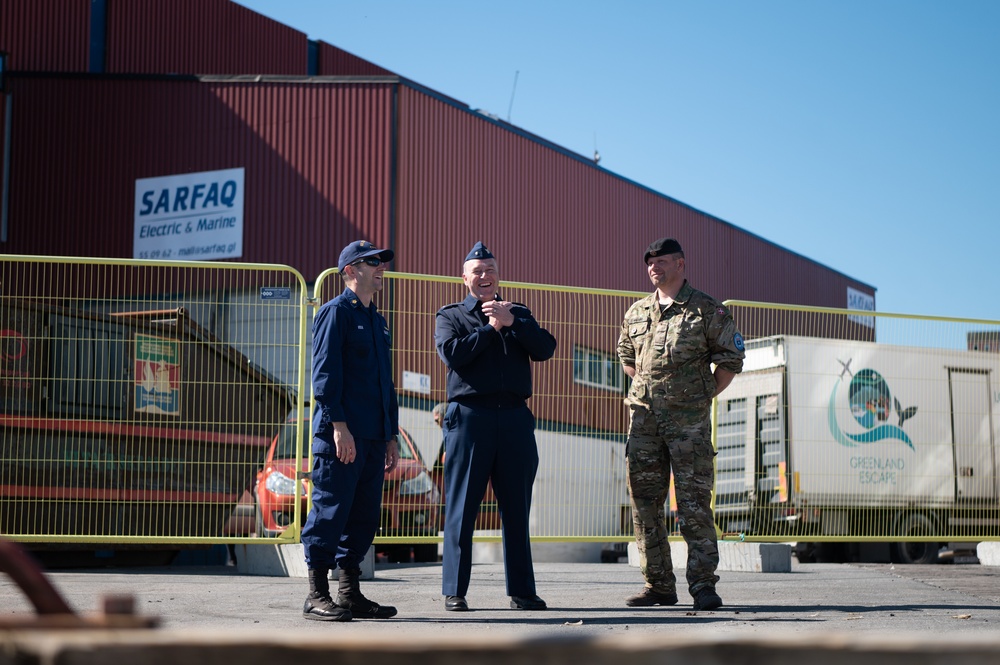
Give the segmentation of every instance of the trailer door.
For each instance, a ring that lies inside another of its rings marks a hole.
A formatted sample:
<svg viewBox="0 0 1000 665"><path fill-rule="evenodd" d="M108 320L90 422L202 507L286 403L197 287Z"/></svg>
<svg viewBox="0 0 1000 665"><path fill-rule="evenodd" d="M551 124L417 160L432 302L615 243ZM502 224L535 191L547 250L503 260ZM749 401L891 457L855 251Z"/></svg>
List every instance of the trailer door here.
<svg viewBox="0 0 1000 665"><path fill-rule="evenodd" d="M719 399L717 415L716 448L716 519L724 531L769 535L776 501L787 501L787 493L782 494L778 489L788 487L785 478L778 476L785 471L786 445L783 394L783 366L767 370L739 374Z"/></svg>
<svg viewBox="0 0 1000 665"><path fill-rule="evenodd" d="M989 374L984 371L949 369L953 442L957 474L956 481L957 496L959 500L995 500L993 427L991 422Z"/></svg>

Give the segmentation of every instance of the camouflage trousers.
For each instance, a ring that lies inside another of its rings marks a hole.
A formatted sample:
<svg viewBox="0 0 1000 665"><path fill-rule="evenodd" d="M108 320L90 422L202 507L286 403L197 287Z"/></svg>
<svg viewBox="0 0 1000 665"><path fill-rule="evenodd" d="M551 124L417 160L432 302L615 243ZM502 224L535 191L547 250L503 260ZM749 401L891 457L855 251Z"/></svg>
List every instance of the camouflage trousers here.
<svg viewBox="0 0 1000 665"><path fill-rule="evenodd" d="M671 469L673 471L679 529L688 547L686 575L689 590L692 594L706 586L714 587L719 578L715 574L719 561L716 529L711 508L711 495L714 483L714 452L712 444L710 415L706 411L688 412L644 409L633 405L627 447L627 475L636 541L639 553L641 570L648 587L662 593L675 593L676 586L665 518L665 505L668 495Z"/></svg>

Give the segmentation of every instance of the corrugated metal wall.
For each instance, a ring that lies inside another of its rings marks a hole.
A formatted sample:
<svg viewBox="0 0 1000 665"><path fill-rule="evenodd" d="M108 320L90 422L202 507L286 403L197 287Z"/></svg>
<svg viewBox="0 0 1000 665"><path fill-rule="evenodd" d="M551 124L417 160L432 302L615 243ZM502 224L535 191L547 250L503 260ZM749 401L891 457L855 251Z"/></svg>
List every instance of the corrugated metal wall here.
<svg viewBox="0 0 1000 665"><path fill-rule="evenodd" d="M308 48L305 34L229 1L213 0L108 0L106 72L211 74L261 74L306 75Z"/></svg>
<svg viewBox="0 0 1000 665"><path fill-rule="evenodd" d="M583 157L505 123L480 116L462 104L411 82L400 83L397 110L393 82L182 82L177 80L35 79L19 76L10 81L14 101L9 242L0 250L10 252L131 257L132 198L135 178L237 167L246 167L244 260L289 263L309 277L334 263L340 245L361 237L397 248L397 271L457 275L469 247L481 238L500 256L502 279L645 291L651 288L640 257L649 241L669 234L679 238L686 250L691 283L717 297L844 307L847 285L873 295L873 288L599 167ZM310 46L305 35L226 0L101 0L107 12L106 70L119 73L306 74ZM88 2L84 0L6 0L1 4L0 47L11 51L11 68L79 71L87 69ZM392 73L331 45L316 43L316 67L318 74L373 77Z"/></svg>
<svg viewBox="0 0 1000 665"><path fill-rule="evenodd" d="M10 81L14 100L11 185L18 195L11 197L9 240L0 250L7 253L132 257L135 179L239 167L245 168L244 261L287 263L310 278L334 264L342 246L358 237L389 244L392 84L243 83L147 80L30 78L20 77Z"/></svg>
<svg viewBox="0 0 1000 665"><path fill-rule="evenodd" d="M394 75L394 73L339 48L318 40L317 75L324 76L379 76Z"/></svg>
<svg viewBox="0 0 1000 665"><path fill-rule="evenodd" d="M6 239L6 233L9 191L8 190L6 155L7 143L7 112L8 98L6 93L0 93L0 243ZM2 251L3 244L0 244L0 251Z"/></svg>
<svg viewBox="0 0 1000 665"><path fill-rule="evenodd" d="M8 66L9 70L81 72L88 70L90 0L1 0L0 5L0 50L9 53Z"/></svg>
<svg viewBox="0 0 1000 665"><path fill-rule="evenodd" d="M847 284L871 294L870 287L667 197L619 177L561 149L403 85L399 101L397 268L416 273L459 275L464 257L476 240L483 240L498 257L502 279L517 281L643 291L652 290L641 258L647 245L658 237L675 236L685 249L690 282L721 299L734 298L845 307Z"/></svg>
<svg viewBox="0 0 1000 665"><path fill-rule="evenodd" d="M100 0L106 11L103 63L91 63L92 0L3 0L0 4L0 49L10 54L9 69L24 71L144 73L307 75L308 42L305 34L227 0Z"/></svg>

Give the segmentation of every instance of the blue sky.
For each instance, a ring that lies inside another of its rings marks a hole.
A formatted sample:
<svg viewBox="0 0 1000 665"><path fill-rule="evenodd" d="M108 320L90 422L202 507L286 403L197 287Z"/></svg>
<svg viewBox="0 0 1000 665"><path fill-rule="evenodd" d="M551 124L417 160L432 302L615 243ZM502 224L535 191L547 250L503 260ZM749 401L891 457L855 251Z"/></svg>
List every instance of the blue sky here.
<svg viewBox="0 0 1000 665"><path fill-rule="evenodd" d="M240 4L479 109L483 109L587 157L600 150L601 166L876 287L878 311L999 320L1000 244L1000 2L992 0L720 0L512 1L504 2L387 0L378 2L318 0L238 0Z"/></svg>

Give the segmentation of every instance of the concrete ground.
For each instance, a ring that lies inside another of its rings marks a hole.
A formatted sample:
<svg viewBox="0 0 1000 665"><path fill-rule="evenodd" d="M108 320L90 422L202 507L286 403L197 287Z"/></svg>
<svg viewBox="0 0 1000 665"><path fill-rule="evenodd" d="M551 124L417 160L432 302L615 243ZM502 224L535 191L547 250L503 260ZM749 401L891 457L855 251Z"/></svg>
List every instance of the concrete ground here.
<svg viewBox="0 0 1000 665"><path fill-rule="evenodd" d="M537 591L551 606L544 612L511 611L505 594L503 564L476 564L468 597L473 612L444 612L440 588L440 564L376 564L374 579L362 583L363 592L378 602L399 607L396 619L327 623L302 620L301 610L307 587L303 578L250 576L231 566L73 570L48 573L48 579L76 612L99 619L103 596L133 595L138 615L159 621L154 629L42 629L18 586L0 577L0 665L59 664L122 665L126 663L208 665L234 661L244 665L325 661L363 665L469 665L523 663L561 665L641 665L668 662L721 665L966 665L994 663L1000 659L1000 569L982 565L794 564L788 573L726 572L718 586L726 606L711 612L694 612L686 592L677 607L628 608L622 600L642 587L639 571L626 564L537 563Z"/></svg>
<svg viewBox="0 0 1000 665"><path fill-rule="evenodd" d="M212 631L259 636L330 635L384 639L390 623L393 637L473 636L550 637L667 634L690 636L815 634L824 632L923 635L943 632L953 637L981 634L1000 637L1000 569L981 565L793 564L791 573L723 573L718 589L726 604L717 611L694 612L688 594L682 589L677 607L635 608L625 607L623 598L642 589L640 571L625 564L536 563L537 590L551 608L543 612L526 612L509 609L502 564L475 564L468 598L472 611L465 613L444 612L440 586L440 564L376 564L374 579L362 583L363 592L378 603L397 605L400 615L389 621L359 620L339 625L302 620L301 608L308 586L303 578L247 576L231 566L112 569L49 572L48 578L76 612L97 612L105 595L133 594L138 614L159 619L160 631ZM31 605L10 579L0 578L0 622L32 613Z"/></svg>

